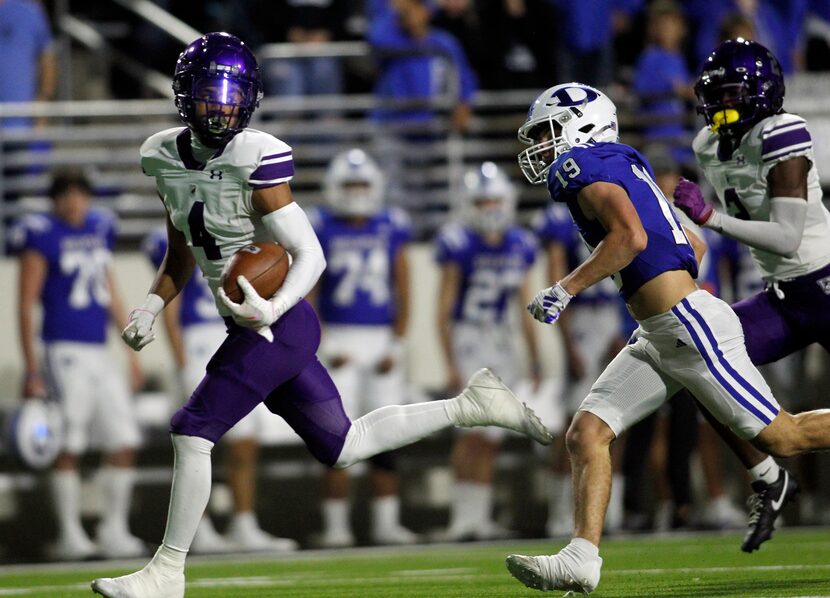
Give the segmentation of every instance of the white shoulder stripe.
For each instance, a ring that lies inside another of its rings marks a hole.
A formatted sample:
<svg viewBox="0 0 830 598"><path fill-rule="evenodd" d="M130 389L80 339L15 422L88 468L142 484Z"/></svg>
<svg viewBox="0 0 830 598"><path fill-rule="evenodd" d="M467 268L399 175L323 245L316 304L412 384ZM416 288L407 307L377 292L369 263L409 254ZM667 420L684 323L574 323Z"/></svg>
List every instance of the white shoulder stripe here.
<svg viewBox="0 0 830 598"><path fill-rule="evenodd" d="M796 122L790 123L771 129L767 131L763 132L762 137L766 139L790 132L794 130L801 129L806 127L806 123L803 121Z"/></svg>
<svg viewBox="0 0 830 598"><path fill-rule="evenodd" d="M802 143L788 146L776 151L763 155L763 160L767 161L792 153L812 149L812 141Z"/></svg>
<svg viewBox="0 0 830 598"><path fill-rule="evenodd" d="M259 165L266 165L279 163L293 160L292 155L288 155L281 157L272 159L264 160Z"/></svg>
<svg viewBox="0 0 830 598"><path fill-rule="evenodd" d="M258 179L250 179L251 184L254 184L259 186L263 185L276 184L289 181L294 177L292 175L287 177L283 177L275 179L264 180Z"/></svg>

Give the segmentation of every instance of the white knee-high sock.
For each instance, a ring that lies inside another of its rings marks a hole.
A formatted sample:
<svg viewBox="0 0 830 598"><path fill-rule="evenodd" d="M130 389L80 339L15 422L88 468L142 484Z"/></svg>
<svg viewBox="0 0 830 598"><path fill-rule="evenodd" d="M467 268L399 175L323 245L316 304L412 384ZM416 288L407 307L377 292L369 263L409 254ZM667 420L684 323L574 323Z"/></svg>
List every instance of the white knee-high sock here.
<svg viewBox="0 0 830 598"><path fill-rule="evenodd" d="M624 513L623 499L624 497L624 478L622 474L614 473L612 479L612 485L605 520L605 530L609 532L614 532L618 531L622 528Z"/></svg>
<svg viewBox="0 0 830 598"><path fill-rule="evenodd" d="M81 485L80 476L78 470L56 470L50 474L50 483L52 496L61 536L67 538L87 537L81 525L80 501Z"/></svg>
<svg viewBox="0 0 830 598"><path fill-rule="evenodd" d="M387 496L375 497L372 501L371 507L372 519L372 525L374 532L382 532L385 530L394 530L399 526L400 516L400 500L398 496L392 495Z"/></svg>
<svg viewBox="0 0 830 598"><path fill-rule="evenodd" d="M209 499L211 487L211 451L214 443L199 437L171 434L175 453L174 470L168 514L167 524L162 545L185 554L189 549Z"/></svg>
<svg viewBox="0 0 830 598"><path fill-rule="evenodd" d="M573 514L572 483L570 474L565 474L557 472L552 472L549 479L549 499L548 526L553 527L561 522L568 521L571 528L573 524Z"/></svg>
<svg viewBox="0 0 830 598"><path fill-rule="evenodd" d="M351 533L350 528L350 521L349 517L350 505L348 499L331 498L323 499L322 506L323 528L326 533L337 535L338 534L347 535Z"/></svg>
<svg viewBox="0 0 830 598"><path fill-rule="evenodd" d="M402 406L388 406L377 409L362 417L353 421L335 467L342 468L366 459L374 455L410 444L444 428L454 425L454 420L450 414L450 404L454 399L449 399Z"/></svg>
<svg viewBox="0 0 830 598"><path fill-rule="evenodd" d="M128 534L129 530L129 515L135 478L135 470L131 467L122 467L104 466L99 472L99 479L103 496L107 507L99 525L103 528L116 530L120 533Z"/></svg>
<svg viewBox="0 0 830 598"><path fill-rule="evenodd" d="M462 532L478 531L492 520L493 489L490 484L472 481L456 480L453 490L453 499L451 504L449 528L454 531Z"/></svg>

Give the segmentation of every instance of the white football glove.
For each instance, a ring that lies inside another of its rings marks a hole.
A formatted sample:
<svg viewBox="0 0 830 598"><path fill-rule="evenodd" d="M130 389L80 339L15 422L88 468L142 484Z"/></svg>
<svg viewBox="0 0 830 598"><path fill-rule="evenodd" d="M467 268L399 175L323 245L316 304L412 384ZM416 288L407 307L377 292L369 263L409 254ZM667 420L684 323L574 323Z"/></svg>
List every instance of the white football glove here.
<svg viewBox="0 0 830 598"><path fill-rule="evenodd" d="M560 317L561 313L567 306L573 296L568 293L558 282L556 284L539 292L527 307L533 318L543 323L552 324Z"/></svg>
<svg viewBox="0 0 830 598"><path fill-rule="evenodd" d="M153 294L149 294L142 306L131 311L128 318L128 323L121 334L122 338L126 344L136 351L140 351L145 346L154 340L155 336L152 330L153 324L157 316L164 307L164 301L160 296Z"/></svg>
<svg viewBox="0 0 830 598"><path fill-rule="evenodd" d="M270 326L280 318L287 310L287 304L276 296L269 300L262 298L244 276L237 276L237 283L244 296L244 303L238 304L229 299L223 289L219 288L217 293L224 305L231 311L234 321L240 326L257 329L255 331L270 342L274 341Z"/></svg>

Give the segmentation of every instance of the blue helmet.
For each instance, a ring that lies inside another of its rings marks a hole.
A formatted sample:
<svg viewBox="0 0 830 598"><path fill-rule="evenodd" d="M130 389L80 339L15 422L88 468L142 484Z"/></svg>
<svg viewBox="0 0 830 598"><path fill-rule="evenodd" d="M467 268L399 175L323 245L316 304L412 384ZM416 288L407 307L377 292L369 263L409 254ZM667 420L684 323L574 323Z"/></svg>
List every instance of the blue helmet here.
<svg viewBox="0 0 830 598"><path fill-rule="evenodd" d="M702 114L713 131L723 135L730 135L735 131L750 126L771 115L778 113L782 108L785 89L783 74L779 62L769 50L757 42L737 38L724 42L715 49L703 63L700 75L694 87L695 93L700 103L697 107L698 113Z"/></svg>
<svg viewBox="0 0 830 598"><path fill-rule="evenodd" d="M247 45L235 36L222 32L214 32L205 35L192 42L180 55L177 61L173 79L175 102L181 118L204 144L215 147L224 145L247 126L263 95L259 68L255 57Z"/></svg>

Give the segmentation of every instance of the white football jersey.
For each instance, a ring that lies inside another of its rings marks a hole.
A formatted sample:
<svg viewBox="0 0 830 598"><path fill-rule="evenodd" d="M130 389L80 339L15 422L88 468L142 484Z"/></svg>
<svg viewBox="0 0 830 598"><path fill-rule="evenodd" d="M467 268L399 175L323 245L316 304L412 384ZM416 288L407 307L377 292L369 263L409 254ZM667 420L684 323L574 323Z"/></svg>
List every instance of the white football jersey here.
<svg viewBox="0 0 830 598"><path fill-rule="evenodd" d="M160 132L147 139L141 146L141 164L145 174L155 177L158 190L174 227L184 233L196 261L207 280L215 299L224 265L235 252L248 244L273 240L261 221L261 215L250 205L253 190L291 181L294 173L291 147L269 134L253 129L245 129L203 164L194 157L191 146L191 131L186 128L172 128ZM222 302L216 300L221 315L231 315Z"/></svg>
<svg viewBox="0 0 830 598"><path fill-rule="evenodd" d="M803 118L793 114L782 113L766 118L755 125L743 138L729 160L721 161L718 157L718 135L708 127L703 128L694 139L693 149L708 181L714 186L722 208L731 216L759 221L769 221L771 208L767 182L767 176L773 167L783 161L800 156L806 157L811 164L808 174L808 208L801 244L793 257L784 257L759 249L750 247L750 251L761 271L764 279L770 282L792 278L812 272L830 263L830 214L822 202L822 191L816 166L811 137Z"/></svg>

